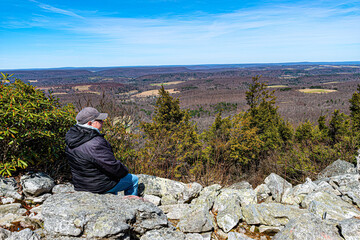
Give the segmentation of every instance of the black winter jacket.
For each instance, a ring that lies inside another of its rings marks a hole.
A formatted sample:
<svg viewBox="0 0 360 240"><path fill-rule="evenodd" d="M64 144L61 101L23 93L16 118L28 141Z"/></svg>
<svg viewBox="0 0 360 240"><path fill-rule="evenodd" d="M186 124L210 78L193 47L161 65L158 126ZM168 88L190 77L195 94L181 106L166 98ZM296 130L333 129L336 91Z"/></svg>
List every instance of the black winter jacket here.
<svg viewBox="0 0 360 240"><path fill-rule="evenodd" d="M105 140L104 135L93 129L82 127L78 125L75 125L70 128L65 137L66 148L65 150L72 173L72 180L76 191L87 191L95 193L104 193L113 188L118 183L121 178L125 177L128 173L128 169L119 161L115 157L109 143Z"/></svg>

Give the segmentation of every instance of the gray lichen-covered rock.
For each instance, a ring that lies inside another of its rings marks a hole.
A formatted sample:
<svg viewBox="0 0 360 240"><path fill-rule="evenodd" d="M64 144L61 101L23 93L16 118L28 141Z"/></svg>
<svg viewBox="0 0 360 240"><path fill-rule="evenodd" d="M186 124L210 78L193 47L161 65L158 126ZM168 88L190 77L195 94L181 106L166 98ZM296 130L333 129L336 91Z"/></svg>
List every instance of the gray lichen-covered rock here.
<svg viewBox="0 0 360 240"><path fill-rule="evenodd" d="M21 185L22 185L24 194L28 196L38 196L44 193L49 193L55 185L54 181L51 177L44 173L33 173L31 174L22 176L20 179Z"/></svg>
<svg viewBox="0 0 360 240"><path fill-rule="evenodd" d="M24 201L31 204L42 203L49 197L52 195L50 193L46 193L41 195L40 195L36 197L29 196L24 199Z"/></svg>
<svg viewBox="0 0 360 240"><path fill-rule="evenodd" d="M41 239L39 235L28 228L27 228L23 230L18 232L13 232L9 238L7 239L10 240L39 240Z"/></svg>
<svg viewBox="0 0 360 240"><path fill-rule="evenodd" d="M186 235L185 240L204 240L203 236L201 234L197 233L189 233L187 234Z"/></svg>
<svg viewBox="0 0 360 240"><path fill-rule="evenodd" d="M227 188L239 190L242 189L253 189L250 183L246 181L240 181L242 182L238 182L233 184L229 187Z"/></svg>
<svg viewBox="0 0 360 240"><path fill-rule="evenodd" d="M158 230L153 230L146 232L146 234L141 237L140 240L185 240L185 234L181 232L170 229L162 229Z"/></svg>
<svg viewBox="0 0 360 240"><path fill-rule="evenodd" d="M17 213L20 208L21 208L21 204L19 203L11 203L13 204L0 205L0 215L4 215L10 213Z"/></svg>
<svg viewBox="0 0 360 240"><path fill-rule="evenodd" d="M242 212L244 220L249 224L260 224L270 226L283 226L287 224L290 220L295 218L308 211L304 209L300 209L296 206L290 205L285 205L278 203L271 203L269 204L263 203L261 204L252 204L242 207Z"/></svg>
<svg viewBox="0 0 360 240"><path fill-rule="evenodd" d="M328 219L337 220L339 221L356 216L359 217L360 215L360 211L356 209L356 207L344 201L338 196L330 194L326 192L315 192L308 195L304 199L301 204L302 206L309 209L309 211L320 217Z"/></svg>
<svg viewBox="0 0 360 240"><path fill-rule="evenodd" d="M292 188L288 188L285 192L282 198L282 203L294 205L299 205L305 197L307 195L312 192L316 189L317 185L310 180L312 179L307 178L305 183L301 184L298 185Z"/></svg>
<svg viewBox="0 0 360 240"><path fill-rule="evenodd" d="M332 240L340 240L342 239L338 233L337 228L333 225L328 225L318 217L311 213L306 213L293 219L288 223L282 231L278 233L274 236L273 240L325 240L323 239Z"/></svg>
<svg viewBox="0 0 360 240"><path fill-rule="evenodd" d="M254 190L257 196L257 200L260 202L263 202L264 201L270 196L271 192L267 185L265 184L261 184L254 189L256 190Z"/></svg>
<svg viewBox="0 0 360 240"><path fill-rule="evenodd" d="M145 194L143 197L144 199L145 200L150 202L157 206L159 206L161 203L161 198L159 197L158 196Z"/></svg>
<svg viewBox="0 0 360 240"><path fill-rule="evenodd" d="M317 192L327 192L334 195L340 196L341 194L341 192L336 189L326 181L319 181L317 184L317 186L314 191Z"/></svg>
<svg viewBox="0 0 360 240"><path fill-rule="evenodd" d="M228 232L237 225L242 218L241 207L241 199L240 194L241 194L240 190L228 189L222 189L220 193L216 198L214 203L213 210L217 212L217 224L223 231ZM246 190L250 190L256 193L252 189L243 189Z"/></svg>
<svg viewBox="0 0 360 240"><path fill-rule="evenodd" d="M17 193L18 189L17 183L15 179L11 177L9 178L0 177L0 196L3 197L9 197L20 200L22 199L22 197L18 192Z"/></svg>
<svg viewBox="0 0 360 240"><path fill-rule="evenodd" d="M334 187L339 192L343 195L343 198L346 197L350 199L352 203L353 201L359 208L360 206L360 186L359 175L357 174L344 174L346 175L341 175L333 177L330 178L330 181Z"/></svg>
<svg viewBox="0 0 360 240"><path fill-rule="evenodd" d="M176 204L174 205L167 205L159 206L159 207L166 215L168 219L180 219L188 215L191 210L192 205L188 204Z"/></svg>
<svg viewBox="0 0 360 240"><path fill-rule="evenodd" d="M52 192L53 194L64 193L70 193L75 192L74 185L70 183L66 183L64 184L60 184L56 185L52 188Z"/></svg>
<svg viewBox="0 0 360 240"><path fill-rule="evenodd" d="M287 189L292 188L292 184L288 182L284 179L278 175L274 173L271 173L264 181L270 190L272 195L276 202L281 202L281 199L283 194Z"/></svg>
<svg viewBox="0 0 360 240"><path fill-rule="evenodd" d="M228 240L251 240L254 238L251 238L242 233L232 232L231 231L228 235Z"/></svg>
<svg viewBox="0 0 360 240"><path fill-rule="evenodd" d="M201 192L200 193L199 197L195 198L191 203L191 204L196 205L203 205L205 204L208 208L209 211L213 206L216 197L220 192L221 186L217 184L216 184L203 188Z"/></svg>
<svg viewBox="0 0 360 240"><path fill-rule="evenodd" d="M359 240L360 238L360 219L354 218L350 218L352 219L347 219L340 222L339 224L339 228L341 232L342 237L343 236L345 240Z"/></svg>
<svg viewBox="0 0 360 240"><path fill-rule="evenodd" d="M79 236L86 235L87 238L104 238L109 237L116 238L123 238L129 234L141 235L150 230L163 228L168 226L168 222L166 217L159 208L150 203L142 201L138 199L125 199L119 196L109 194L103 195L84 192L76 192L74 193L64 193L56 194L46 200L42 207L42 212L44 223L44 228L47 235L54 236Z"/></svg>
<svg viewBox="0 0 360 240"><path fill-rule="evenodd" d="M180 220L177 226L180 230L181 231L185 233L199 233L212 231L214 228L213 218L210 214L208 209L207 206L203 205L196 205L190 210L189 214L180 219Z"/></svg>
<svg viewBox="0 0 360 240"><path fill-rule="evenodd" d="M168 179L147 175L139 174L139 187L140 192L143 192L143 194L154 195L160 197L162 205L171 204L182 203L186 203L190 202L193 198L197 197L202 189L201 185L197 183L186 184Z"/></svg>
<svg viewBox="0 0 360 240"><path fill-rule="evenodd" d="M0 228L0 240L4 240L9 238L11 236L11 232L10 231L3 228Z"/></svg>
<svg viewBox="0 0 360 240"><path fill-rule="evenodd" d="M274 235L274 233L277 233L281 231L284 227L285 226L268 226L263 225L259 226L259 232L262 233L266 233Z"/></svg>
<svg viewBox="0 0 360 240"><path fill-rule="evenodd" d="M318 179L340 175L347 174L354 174L356 173L356 169L354 165L351 163L338 159L330 165L328 166L322 171L318 174Z"/></svg>

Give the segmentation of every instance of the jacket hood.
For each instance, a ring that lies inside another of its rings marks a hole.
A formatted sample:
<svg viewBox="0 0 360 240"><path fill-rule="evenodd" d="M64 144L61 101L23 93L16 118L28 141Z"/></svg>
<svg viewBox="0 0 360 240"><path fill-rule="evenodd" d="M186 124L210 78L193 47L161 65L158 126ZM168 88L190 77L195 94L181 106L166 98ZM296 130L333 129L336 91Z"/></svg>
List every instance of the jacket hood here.
<svg viewBox="0 0 360 240"><path fill-rule="evenodd" d="M70 129L66 134L65 138L65 142L68 147L70 148L74 148L79 146L89 141L95 137L99 136L103 136L103 134L101 134L97 131L93 129L82 127L78 125L73 125Z"/></svg>

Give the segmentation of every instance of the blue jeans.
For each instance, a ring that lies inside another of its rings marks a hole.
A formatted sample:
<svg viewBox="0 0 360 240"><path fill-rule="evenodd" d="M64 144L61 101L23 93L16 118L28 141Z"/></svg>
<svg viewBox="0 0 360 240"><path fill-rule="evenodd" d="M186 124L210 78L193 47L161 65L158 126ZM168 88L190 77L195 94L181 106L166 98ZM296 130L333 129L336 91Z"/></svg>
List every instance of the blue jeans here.
<svg viewBox="0 0 360 240"><path fill-rule="evenodd" d="M133 195L138 196L138 177L135 175L131 174L127 174L125 177L121 178L117 185L108 191L106 192L108 193L112 193L116 195L117 195L118 192L123 191L124 191L125 195Z"/></svg>

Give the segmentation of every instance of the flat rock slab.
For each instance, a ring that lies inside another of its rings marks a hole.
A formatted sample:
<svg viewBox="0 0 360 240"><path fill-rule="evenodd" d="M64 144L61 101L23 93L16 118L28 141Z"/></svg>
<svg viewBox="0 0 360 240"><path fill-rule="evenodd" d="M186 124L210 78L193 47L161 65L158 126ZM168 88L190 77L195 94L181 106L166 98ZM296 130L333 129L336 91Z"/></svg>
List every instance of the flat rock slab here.
<svg viewBox="0 0 360 240"><path fill-rule="evenodd" d="M349 218L356 217L360 217L360 211L353 205L347 202L343 201L341 197L331 194L327 192L315 192L306 196L301 205L304 207L309 209L309 211L315 214L320 217L332 220L340 221Z"/></svg>
<svg viewBox="0 0 360 240"><path fill-rule="evenodd" d="M47 199L42 206L42 214L44 222L45 233L50 236L57 237L63 236L68 237L103 238L124 238L129 235L135 235L139 236L150 230L163 228L168 226L168 221L165 214L157 207L151 203L136 199L125 199L120 196L109 194L96 194L85 192L77 192L73 193L62 193L56 194Z"/></svg>
<svg viewBox="0 0 360 240"><path fill-rule="evenodd" d="M274 236L273 240L325 240L323 239L330 240L340 240L342 239L339 234L337 228L333 225L328 225L318 217L311 213L305 213L297 218L291 219L282 231L278 233Z"/></svg>
<svg viewBox="0 0 360 240"><path fill-rule="evenodd" d="M244 220L249 224L259 224L269 226L283 226L287 224L290 220L296 218L302 214L308 211L305 209L299 209L299 207L291 205L283 205L279 203L271 203L267 204L263 203L261 204L252 204L242 207L242 212Z"/></svg>

